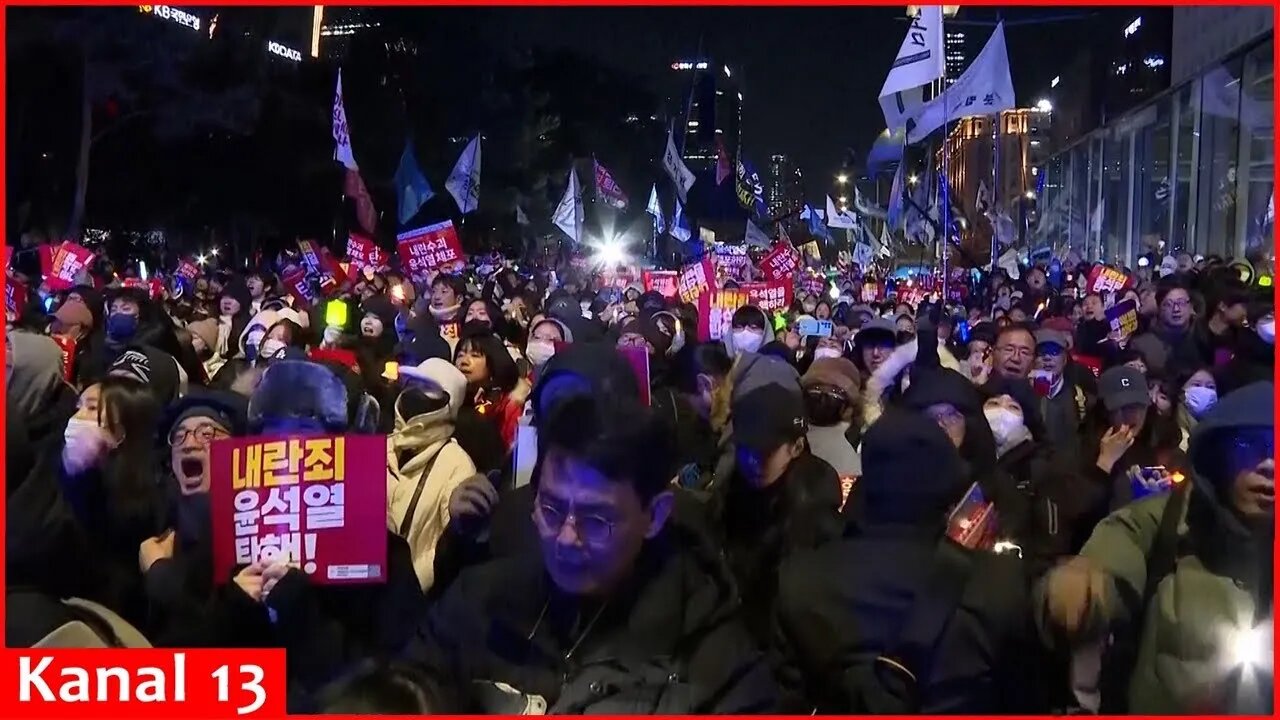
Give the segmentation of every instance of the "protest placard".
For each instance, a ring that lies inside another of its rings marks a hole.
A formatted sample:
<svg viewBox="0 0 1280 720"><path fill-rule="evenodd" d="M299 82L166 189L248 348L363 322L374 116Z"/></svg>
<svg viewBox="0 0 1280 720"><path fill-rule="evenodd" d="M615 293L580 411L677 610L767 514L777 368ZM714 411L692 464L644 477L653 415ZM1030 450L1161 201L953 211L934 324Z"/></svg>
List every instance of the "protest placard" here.
<svg viewBox="0 0 1280 720"><path fill-rule="evenodd" d="M678 293L679 275L676 271L656 270L644 270L642 274L643 278L643 286L645 291L656 291L666 298L674 298Z"/></svg>
<svg viewBox="0 0 1280 720"><path fill-rule="evenodd" d="M1118 292L1124 290L1132 283L1132 279L1121 271L1101 264L1095 264L1088 275L1086 285L1089 292L1104 294L1110 292Z"/></svg>
<svg viewBox="0 0 1280 720"><path fill-rule="evenodd" d="M397 250L406 273L415 278L425 278L430 271L438 271L465 258L455 229L451 220L446 220L439 223L402 233L397 236Z"/></svg>
<svg viewBox="0 0 1280 720"><path fill-rule="evenodd" d="M346 251L351 267L358 271L366 267L370 267L376 270L386 265L388 260L387 253L380 248L371 238L356 232L351 232L348 238Z"/></svg>
<svg viewBox="0 0 1280 720"><path fill-rule="evenodd" d="M731 289L718 289L701 296L698 303L699 311L698 330L701 342L719 341L730 332L732 318L737 309L749 303L746 291Z"/></svg>
<svg viewBox="0 0 1280 720"><path fill-rule="evenodd" d="M1116 342L1123 348L1137 330L1138 320L1137 303L1131 298L1114 305L1105 310L1105 315L1110 325L1112 332L1116 334Z"/></svg>
<svg viewBox="0 0 1280 720"><path fill-rule="evenodd" d="M767 280L790 280L799 266L799 257L795 250L789 245L779 244L760 260L759 267Z"/></svg>
<svg viewBox="0 0 1280 720"><path fill-rule="evenodd" d="M714 279L714 269L710 259L705 258L700 261L687 266L681 270L678 285L678 292L682 301L688 303L697 302L699 297L708 292Z"/></svg>
<svg viewBox="0 0 1280 720"><path fill-rule="evenodd" d="M73 287L76 283L76 276L90 264L94 256L93 252L75 243L65 241L61 246L57 247L52 254L51 268L44 279L49 288L55 290L64 290Z"/></svg>
<svg viewBox="0 0 1280 720"><path fill-rule="evenodd" d="M387 546L385 462L387 449L385 435L336 435L332 436L235 438L216 441L210 447L210 501L213 524L213 569L215 582L226 583L235 567L252 563L282 560L296 565L316 585L378 583L386 580Z"/></svg>
<svg viewBox="0 0 1280 720"><path fill-rule="evenodd" d="M793 290L791 282L787 279L764 282L744 283L740 288L748 294L748 304L755 305L768 314L789 308L793 300Z"/></svg>

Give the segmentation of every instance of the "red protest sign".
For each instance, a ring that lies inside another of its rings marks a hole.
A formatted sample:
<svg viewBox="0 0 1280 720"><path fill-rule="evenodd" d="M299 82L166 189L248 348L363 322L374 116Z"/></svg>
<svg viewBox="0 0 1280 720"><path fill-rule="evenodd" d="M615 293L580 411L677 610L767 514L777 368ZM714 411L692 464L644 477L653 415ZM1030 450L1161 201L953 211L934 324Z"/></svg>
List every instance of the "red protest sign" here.
<svg viewBox="0 0 1280 720"><path fill-rule="evenodd" d="M640 395L641 402L645 405L651 405L651 398L650 391L651 387L649 357L648 351L645 347L621 346L616 349L627 362L635 375Z"/></svg>
<svg viewBox="0 0 1280 720"><path fill-rule="evenodd" d="M65 241L52 255L52 267L45 279L46 284L52 289L57 290L69 289L74 285L76 276L88 266L94 256L93 252L77 244Z"/></svg>
<svg viewBox="0 0 1280 720"><path fill-rule="evenodd" d="M181 259L175 272L175 274L191 280L196 279L200 274L200 270L198 266L188 258Z"/></svg>
<svg viewBox="0 0 1280 720"><path fill-rule="evenodd" d="M23 309L26 305L28 296L28 289L25 284L11 277L6 278L6 309L16 317L21 315Z"/></svg>
<svg viewBox="0 0 1280 720"><path fill-rule="evenodd" d="M710 259L705 258L700 261L687 266L682 269L678 280L678 292L682 301L688 303L696 302L699 298L710 290L714 275L714 269Z"/></svg>
<svg viewBox="0 0 1280 720"><path fill-rule="evenodd" d="M797 254L790 245L779 244L761 259L759 266L766 280L775 280L790 279L799 266L799 259Z"/></svg>
<svg viewBox="0 0 1280 720"><path fill-rule="evenodd" d="M455 229L451 220L446 220L440 223L399 234L397 238L397 249L404 267L411 276L423 277L429 272L463 260L464 255Z"/></svg>
<svg viewBox="0 0 1280 720"><path fill-rule="evenodd" d="M679 275L676 271L654 270L644 270L642 274L644 291L657 291L666 298L674 298L678 293Z"/></svg>
<svg viewBox="0 0 1280 720"><path fill-rule="evenodd" d="M1086 286L1091 293L1117 292L1125 289L1132 283L1132 279L1121 271L1099 264L1095 264L1088 275Z"/></svg>
<svg viewBox="0 0 1280 720"><path fill-rule="evenodd" d="M388 254L379 247L371 238L353 231L348 238L346 251L348 259L352 267L359 270L365 267L380 268L386 265L388 260Z"/></svg>
<svg viewBox="0 0 1280 720"><path fill-rule="evenodd" d="M748 294L748 304L755 305L768 314L789 308L793 300L793 290L789 280L773 280L768 282L746 283L740 288Z"/></svg>
<svg viewBox="0 0 1280 720"><path fill-rule="evenodd" d="M699 318L698 329L700 342L718 341L729 334L733 315L740 307L749 304L748 294L742 290L719 289L702 295L698 300Z"/></svg>
<svg viewBox="0 0 1280 720"><path fill-rule="evenodd" d="M736 279L741 277L743 271L749 263L746 247L723 244L718 244L713 248L712 259L717 273L726 277Z"/></svg>
<svg viewBox="0 0 1280 720"><path fill-rule="evenodd" d="M307 278L306 270L300 268L294 268L283 277L281 282L289 293L299 302L306 306L315 304L315 295Z"/></svg>
<svg viewBox="0 0 1280 720"><path fill-rule="evenodd" d="M387 553L385 460L387 449L384 435L338 435L314 437L251 437L215 441L210 448L210 499L213 524L214 581L226 583L233 567L255 562L284 560L298 565L314 584L329 585L385 582Z"/></svg>

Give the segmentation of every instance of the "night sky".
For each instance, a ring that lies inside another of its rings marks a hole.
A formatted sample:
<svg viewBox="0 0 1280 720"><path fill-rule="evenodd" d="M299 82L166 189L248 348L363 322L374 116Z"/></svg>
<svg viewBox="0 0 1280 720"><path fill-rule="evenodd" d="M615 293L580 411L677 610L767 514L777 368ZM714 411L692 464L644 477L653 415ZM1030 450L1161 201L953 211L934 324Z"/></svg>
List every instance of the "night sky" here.
<svg viewBox="0 0 1280 720"><path fill-rule="evenodd" d="M444 27L453 22L472 24L495 46L570 48L623 70L652 77L664 71L674 59L695 57L701 36L705 56L740 70L744 81L743 140L745 154L760 167L771 153L786 153L801 164L809 184L837 171L848 146L862 159L884 123L876 97L907 28L904 6L817 8L543 8L433 9L433 21ZM1062 47L1063 37L1080 37L1080 21L1006 27L1014 84L1023 103L1046 88L1058 62L1065 63L1072 53L1046 51L1046 41ZM1017 8L1001 11L1007 21L1086 14L1089 9ZM995 19L996 9L965 8L960 19L983 21ZM977 37L969 56L976 54L991 28L969 27Z"/></svg>

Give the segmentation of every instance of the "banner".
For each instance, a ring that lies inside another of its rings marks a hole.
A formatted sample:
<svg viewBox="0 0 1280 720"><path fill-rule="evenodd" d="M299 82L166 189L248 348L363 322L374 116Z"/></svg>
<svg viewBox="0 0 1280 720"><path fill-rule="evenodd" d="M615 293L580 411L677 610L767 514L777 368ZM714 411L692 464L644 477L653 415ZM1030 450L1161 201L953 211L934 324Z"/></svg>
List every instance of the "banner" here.
<svg viewBox="0 0 1280 720"><path fill-rule="evenodd" d="M403 265L409 275L416 277L425 277L429 271L438 271L446 266L463 261L464 255L451 219L425 227L400 233L397 237L397 249Z"/></svg>
<svg viewBox="0 0 1280 720"><path fill-rule="evenodd" d="M741 290L746 292L749 300L748 304L757 306L767 314L771 314L777 311L786 311L791 305L793 301L793 289L791 281L787 279L764 282L746 283L741 286Z"/></svg>
<svg viewBox="0 0 1280 720"><path fill-rule="evenodd" d="M70 242L64 242L52 255L52 267L44 282L53 290L64 290L73 287L76 282L76 276L90 264L94 256L93 252L77 244Z"/></svg>
<svg viewBox="0 0 1280 720"><path fill-rule="evenodd" d="M687 266L681 270L678 282L678 292L682 301L686 303L694 303L702 296L710 290L715 273L710 259L706 258Z"/></svg>
<svg viewBox="0 0 1280 720"><path fill-rule="evenodd" d="M1131 298L1105 309L1105 315L1110 325L1112 332L1117 334L1116 343L1123 348L1136 331L1138 324L1138 310L1136 302Z"/></svg>
<svg viewBox="0 0 1280 720"><path fill-rule="evenodd" d="M1016 107L1003 26L1000 22L980 52L956 81L940 95L910 112L903 122L908 128L908 142L913 143L920 141L947 122L968 116L996 114Z"/></svg>
<svg viewBox="0 0 1280 720"><path fill-rule="evenodd" d="M775 247L760 261L759 266L767 280L780 280L792 278L799 266L799 259L797 254L791 246L786 244L780 244Z"/></svg>
<svg viewBox="0 0 1280 720"><path fill-rule="evenodd" d="M605 167L597 161L594 165L594 174L596 194L604 203L616 209L621 210L626 209L628 202L628 198Z"/></svg>
<svg viewBox="0 0 1280 720"><path fill-rule="evenodd" d="M739 246L723 244L718 244L713 248L712 259L717 273L722 273L729 278L737 278L749 262L747 250L744 246Z"/></svg>
<svg viewBox="0 0 1280 720"><path fill-rule="evenodd" d="M1127 289L1133 280L1120 270L1099 264L1095 264L1088 275L1086 285L1088 292L1103 294L1109 292L1117 292Z"/></svg>
<svg viewBox="0 0 1280 720"><path fill-rule="evenodd" d="M297 302L301 303L304 307L314 305L316 301L316 296L312 289L305 270L301 267L296 267L281 278L281 282L287 291L294 297Z"/></svg>
<svg viewBox="0 0 1280 720"><path fill-rule="evenodd" d="M379 247L371 238L359 233L351 232L348 238L346 252L351 267L358 271L366 267L370 267L376 270L385 266L388 261L388 254Z"/></svg>
<svg viewBox="0 0 1280 720"><path fill-rule="evenodd" d="M260 561L285 560L298 565L314 585L381 583L386 580L387 548L385 463L387 450L385 435L339 435L312 437L257 437L216 440L210 447L210 499L213 522L214 582L227 583L234 567ZM351 499L346 497L346 487L352 487Z"/></svg>
<svg viewBox="0 0 1280 720"><path fill-rule="evenodd" d="M657 291L666 298L672 298L677 297L680 273L675 271L657 270L644 270L642 274L644 291Z"/></svg>

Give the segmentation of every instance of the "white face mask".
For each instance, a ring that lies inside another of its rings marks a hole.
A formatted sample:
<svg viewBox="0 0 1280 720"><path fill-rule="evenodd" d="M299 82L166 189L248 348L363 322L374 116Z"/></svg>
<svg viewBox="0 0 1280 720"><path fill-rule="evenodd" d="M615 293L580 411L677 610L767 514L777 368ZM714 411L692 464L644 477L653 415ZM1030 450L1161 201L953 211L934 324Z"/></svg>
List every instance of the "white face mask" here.
<svg viewBox="0 0 1280 720"><path fill-rule="evenodd" d="M105 430L95 421L73 417L69 420L64 432L63 465L69 474L78 475L87 470L99 460L102 445L114 445Z"/></svg>
<svg viewBox="0 0 1280 720"><path fill-rule="evenodd" d="M742 329L735 329L732 333L733 350L738 354L746 352L755 352L763 345L763 333L753 330L744 328Z"/></svg>
<svg viewBox="0 0 1280 720"><path fill-rule="evenodd" d="M279 355L283 354L286 346L282 341L274 338L268 338L262 342L258 355L259 359L266 360L274 359Z"/></svg>
<svg viewBox="0 0 1280 720"><path fill-rule="evenodd" d="M540 367L546 364L555 354L555 346L553 342L542 340L530 340L526 349L526 358L536 367Z"/></svg>
<svg viewBox="0 0 1280 720"><path fill-rule="evenodd" d="M1024 421L1021 415L1006 407L984 408L984 414L991 428L995 440L998 446L1003 446L1023 425Z"/></svg>
<svg viewBox="0 0 1280 720"><path fill-rule="evenodd" d="M1256 328L1256 332L1261 339L1268 344L1274 344L1275 336L1275 324L1274 319L1259 323Z"/></svg>
<svg viewBox="0 0 1280 720"><path fill-rule="evenodd" d="M1191 416L1198 419L1217 403L1218 397L1216 389L1198 386L1184 388L1184 402Z"/></svg>
<svg viewBox="0 0 1280 720"><path fill-rule="evenodd" d="M814 359L837 358L843 357L839 349L827 347L820 347L815 349L814 354Z"/></svg>

